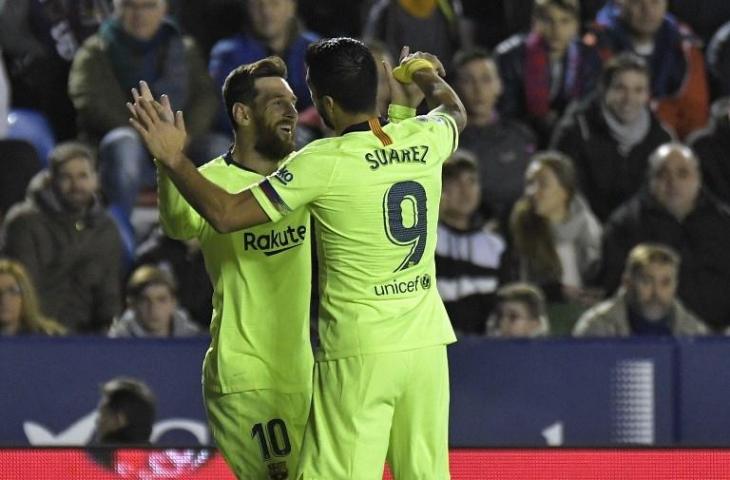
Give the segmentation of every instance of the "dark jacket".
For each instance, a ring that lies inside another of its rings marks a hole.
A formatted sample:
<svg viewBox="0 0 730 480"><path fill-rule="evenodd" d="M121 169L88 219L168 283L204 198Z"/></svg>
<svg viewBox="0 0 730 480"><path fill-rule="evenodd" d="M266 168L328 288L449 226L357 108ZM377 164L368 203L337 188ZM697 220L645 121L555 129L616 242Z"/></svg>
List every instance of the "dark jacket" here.
<svg viewBox="0 0 730 480"><path fill-rule="evenodd" d="M120 276L122 253L121 240L116 225L98 201L84 214L80 216L65 211L50 184L50 179L45 170L31 182L26 201L13 207L7 215L3 228L3 253L20 261L28 270L36 285L44 312L68 327L71 332L103 332L120 309Z"/></svg>
<svg viewBox="0 0 730 480"><path fill-rule="evenodd" d="M662 243L675 249L682 256L679 277L678 296L690 310L694 312L710 326L717 329L730 325L730 252L727 245L730 238L730 207L705 192L701 192L694 210L681 222L676 219L646 191L643 190L613 213L604 228L602 264L602 282L608 293L619 286L628 252L639 243L648 242Z"/></svg>
<svg viewBox="0 0 730 480"><path fill-rule="evenodd" d="M671 140L673 135L652 115L650 129L642 142L636 145L625 155L619 152L619 145L612 135L601 110L600 99L597 97L566 116L557 127L550 146L565 153L573 160L578 178L580 188L594 213L602 222L606 220L613 210L626 201L637 192L645 181L649 156L656 147Z"/></svg>
<svg viewBox="0 0 730 480"><path fill-rule="evenodd" d="M528 122L543 140L543 144L547 141L554 125L570 102L583 98L594 90L601 68L601 61L596 51L587 46L577 39L572 42L564 61L564 73L561 86L556 96L550 100L549 107L552 115L536 115L530 111L533 107L528 100L531 96L531 81L526 78L529 68L528 53L528 41L533 37L524 35L514 35L496 46L496 59L503 85L503 93L499 102L499 111L507 118L517 118ZM550 76L550 63L546 60L543 72L546 81Z"/></svg>
<svg viewBox="0 0 730 480"><path fill-rule="evenodd" d="M129 125L129 112L125 105L131 98L131 92L123 87L121 81L117 76L110 54L111 45L100 32L88 38L75 56L69 76L68 92L76 110L80 136L91 143L96 143L107 133L115 128ZM165 79L157 89L154 81L148 81L155 96L165 93L170 95L173 108L184 110L187 132L192 137L206 133L211 127L219 103L203 59L193 39L182 35L167 22L162 27L171 32L167 40L157 47L159 79ZM182 92L175 98L173 90Z"/></svg>
<svg viewBox="0 0 730 480"><path fill-rule="evenodd" d="M710 126L695 133L688 139L688 143L699 159L704 186L722 201L730 204L730 123L726 118L714 120Z"/></svg>

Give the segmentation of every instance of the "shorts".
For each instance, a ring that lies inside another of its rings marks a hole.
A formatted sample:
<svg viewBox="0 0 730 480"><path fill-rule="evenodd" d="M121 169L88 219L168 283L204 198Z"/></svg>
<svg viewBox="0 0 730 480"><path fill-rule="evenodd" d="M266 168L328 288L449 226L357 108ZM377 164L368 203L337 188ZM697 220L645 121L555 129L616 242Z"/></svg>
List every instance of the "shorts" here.
<svg viewBox="0 0 730 480"><path fill-rule="evenodd" d="M224 394L212 392L204 389L204 397L209 422L214 439L227 462L239 480L293 480L299 458L303 434L309 412L312 392L284 393L274 390L256 390Z"/></svg>
<svg viewBox="0 0 730 480"><path fill-rule="evenodd" d="M312 480L382 480L384 463L388 461L395 478L413 480L449 480L448 457L448 426L449 392L448 362L445 344L413 350L351 357L315 363L312 411L305 433L297 479Z"/></svg>

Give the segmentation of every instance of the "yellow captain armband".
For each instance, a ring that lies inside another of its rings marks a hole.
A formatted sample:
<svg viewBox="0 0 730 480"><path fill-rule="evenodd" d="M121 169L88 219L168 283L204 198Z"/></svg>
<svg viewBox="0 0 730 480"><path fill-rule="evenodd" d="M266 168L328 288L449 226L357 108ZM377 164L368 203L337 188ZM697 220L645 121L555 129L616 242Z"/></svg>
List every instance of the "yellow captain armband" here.
<svg viewBox="0 0 730 480"><path fill-rule="evenodd" d="M412 74L417 71L428 68L435 70L435 66L430 61L420 58L410 60L404 64L400 65L393 70L393 75L395 79L404 84L410 84L412 81Z"/></svg>

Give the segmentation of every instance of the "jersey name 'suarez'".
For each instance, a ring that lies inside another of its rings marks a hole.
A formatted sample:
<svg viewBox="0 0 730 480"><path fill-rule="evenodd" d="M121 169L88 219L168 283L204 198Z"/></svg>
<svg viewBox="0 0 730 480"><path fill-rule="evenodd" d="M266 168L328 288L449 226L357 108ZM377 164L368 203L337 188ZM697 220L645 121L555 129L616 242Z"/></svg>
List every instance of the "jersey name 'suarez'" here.
<svg viewBox="0 0 730 480"><path fill-rule="evenodd" d="M385 166L393 164L410 163L426 163L426 159L429 149L428 145L419 145L401 149L376 149L366 154L364 158L370 165L370 170L376 170L381 166Z"/></svg>

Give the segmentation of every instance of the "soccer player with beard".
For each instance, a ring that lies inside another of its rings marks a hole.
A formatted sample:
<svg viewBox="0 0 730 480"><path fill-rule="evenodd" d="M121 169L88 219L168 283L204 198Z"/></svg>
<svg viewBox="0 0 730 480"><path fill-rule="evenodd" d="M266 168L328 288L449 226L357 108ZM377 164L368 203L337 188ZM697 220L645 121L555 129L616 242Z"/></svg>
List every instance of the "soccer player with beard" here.
<svg viewBox="0 0 730 480"><path fill-rule="evenodd" d="M203 364L203 391L209 422L215 441L239 479L288 479L296 466L311 399L312 352L309 340L309 307L311 283L311 243L309 235L310 217L305 206L278 222L227 234L218 233L184 200L165 173L165 168L158 164L159 206L161 223L167 235L177 239L199 238L209 276L214 287L210 345ZM280 161L293 151L297 112L295 108L296 98L285 79L287 71L284 62L279 57L270 57L237 68L230 73L223 86L224 101L234 132L234 144L227 153L200 167L201 175L230 192L237 192L263 179L277 169ZM146 85L141 83L141 96L153 98Z"/></svg>
<svg viewBox="0 0 730 480"><path fill-rule="evenodd" d="M435 285L435 250L442 163L453 153L467 118L458 96L441 77L443 68L435 56L421 52L402 57L398 79L418 85L432 110L426 115L382 126L376 114L377 69L371 53L361 42L347 37L315 41L307 49L308 82L317 111L338 136L315 141L293 155L274 174L234 196L202 178L182 152L186 136L182 112L170 122L171 111L159 103L142 100L133 107L138 119L131 121L154 156L168 167L173 180L200 213L222 232L284 219L305 205L315 218L319 264L320 313L319 330L321 343L314 374L312 410L305 434L298 479L380 479L386 457L397 479L448 479L448 367L445 346L456 339ZM389 116L407 116L393 108Z"/></svg>

